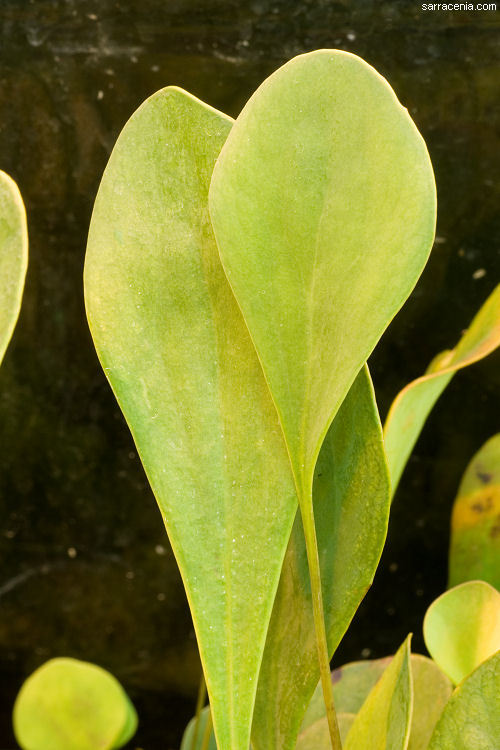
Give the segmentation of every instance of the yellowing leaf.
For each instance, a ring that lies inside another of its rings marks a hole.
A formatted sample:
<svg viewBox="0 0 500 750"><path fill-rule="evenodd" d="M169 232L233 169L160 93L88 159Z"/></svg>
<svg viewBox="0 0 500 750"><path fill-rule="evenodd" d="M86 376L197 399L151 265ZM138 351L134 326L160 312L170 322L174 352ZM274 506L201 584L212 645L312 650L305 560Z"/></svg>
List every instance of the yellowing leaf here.
<svg viewBox="0 0 500 750"><path fill-rule="evenodd" d="M480 581L471 581L462 584L446 592L433 602L427 611L423 627L426 646L433 659L455 684L459 683L479 665L500 648L500 593L487 583Z"/></svg>
<svg viewBox="0 0 500 750"><path fill-rule="evenodd" d="M449 588L469 580L480 579L500 589L500 434L497 434L485 443L471 461L463 477L453 508L451 523L451 536L449 562Z"/></svg>
<svg viewBox="0 0 500 750"><path fill-rule="evenodd" d="M476 362L489 354L500 345L500 284L488 298L475 316L468 329L453 350L445 351L436 356L423 376L408 384L397 396L391 406L384 427L384 438L392 485L392 490L394 494L407 461L430 412L456 371Z"/></svg>

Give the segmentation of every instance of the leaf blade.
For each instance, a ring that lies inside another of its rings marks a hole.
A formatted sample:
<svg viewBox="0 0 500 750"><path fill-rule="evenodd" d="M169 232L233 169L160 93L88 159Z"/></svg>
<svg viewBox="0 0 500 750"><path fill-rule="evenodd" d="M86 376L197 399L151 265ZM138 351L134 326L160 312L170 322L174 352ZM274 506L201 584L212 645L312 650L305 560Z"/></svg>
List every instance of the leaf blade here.
<svg viewBox="0 0 500 750"><path fill-rule="evenodd" d="M156 93L132 116L117 142L101 184L91 224L85 274L87 311L94 341L104 369L128 423L164 519L192 610L220 750L247 750L258 671L273 600L297 502L294 485L278 419L249 336L223 272L208 217L207 196L212 166L231 127L231 120L178 89L170 88Z"/></svg>
<svg viewBox="0 0 500 750"><path fill-rule="evenodd" d="M434 405L457 371L478 361L492 352L500 345L500 284L494 290L484 303L454 349L442 352L433 359L424 375L408 384L396 397L391 406L384 427L384 438L394 494L407 461L428 416Z"/></svg>
<svg viewBox="0 0 500 750"><path fill-rule="evenodd" d="M336 50L322 50L296 57L269 77L246 104L219 156L212 177L209 200L212 221L225 271L243 313L257 350L280 417L300 495L309 493L314 467L323 439L352 382L383 332L412 289L429 255L435 225L435 188L429 159L423 140L387 82L359 57Z"/></svg>
<svg viewBox="0 0 500 750"><path fill-rule="evenodd" d="M434 660L455 685L459 683L479 665L500 648L500 593L487 583L480 581L469 581L450 589L435 600L428 609L424 619L423 629L426 646Z"/></svg>
<svg viewBox="0 0 500 750"><path fill-rule="evenodd" d="M329 652L332 656L373 579L386 536L390 496L389 480L385 460L380 422L368 369L364 368L358 376L331 427L321 451L316 472L314 490L314 506L319 546ZM300 516L298 512L290 539L273 608L259 679L252 732L253 750L265 750L270 747L293 748L304 713L317 683L319 674L316 658L316 648L306 550ZM340 711L351 710L341 706Z"/></svg>
<svg viewBox="0 0 500 750"><path fill-rule="evenodd" d="M500 693L500 651L481 665L465 680L457 687L449 701L434 731L428 750L497 750L500 738L500 712L498 708L498 697Z"/></svg>
<svg viewBox="0 0 500 750"><path fill-rule="evenodd" d="M14 330L19 315L28 261L28 239L26 215L23 201L17 185L11 177L4 172L0 170L0 323L0 362L1 362Z"/></svg>
<svg viewBox="0 0 500 750"><path fill-rule="evenodd" d="M483 580L500 590L500 433L488 440L475 455L470 462L462 479L454 504L451 519L451 535L449 557L449 574L448 589L470 580Z"/></svg>
<svg viewBox="0 0 500 750"><path fill-rule="evenodd" d="M410 637L408 637L389 664L381 677L370 692L359 712L348 734L344 750L357 750L362 747L368 750L406 750L409 739L413 693L411 673L410 644Z"/></svg>

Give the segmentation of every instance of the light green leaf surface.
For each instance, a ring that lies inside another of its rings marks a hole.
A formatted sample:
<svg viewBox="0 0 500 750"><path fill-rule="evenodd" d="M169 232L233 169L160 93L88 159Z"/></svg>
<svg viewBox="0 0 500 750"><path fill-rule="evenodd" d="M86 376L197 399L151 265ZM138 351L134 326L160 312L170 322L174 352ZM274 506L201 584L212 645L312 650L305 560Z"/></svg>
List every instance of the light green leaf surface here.
<svg viewBox="0 0 500 750"><path fill-rule="evenodd" d="M462 479L454 505L451 520L451 536L449 562L449 588L466 581L477 579L485 581L500 590L500 432L486 442L472 459Z"/></svg>
<svg viewBox="0 0 500 750"><path fill-rule="evenodd" d="M327 721L325 716L302 731L297 739L296 750L330 750L331 746L330 737ZM336 712L340 731L341 741L344 742L355 718L354 714Z"/></svg>
<svg viewBox="0 0 500 750"><path fill-rule="evenodd" d="M90 230L85 273L85 295L90 326L100 361L126 418L160 508L182 576L192 612L212 710L219 750L248 750L252 712L261 658L276 588L297 505L292 475L277 415L243 319L223 273L208 216L207 197L212 167L231 126L231 120L178 89L164 89L147 100L125 125L110 159L97 196Z"/></svg>
<svg viewBox="0 0 500 750"><path fill-rule="evenodd" d="M435 662L422 655L412 654L411 659L413 690L413 709L408 750L426 750L436 724L453 690L453 685L446 675L441 671Z"/></svg>
<svg viewBox="0 0 500 750"><path fill-rule="evenodd" d="M26 214L23 202L17 184L4 172L0 170L0 363L2 360L16 324L20 310L28 259L28 242Z"/></svg>
<svg viewBox="0 0 500 750"><path fill-rule="evenodd" d="M56 658L44 664L31 675L22 686L15 703L13 715L14 732L19 745L25 750L94 750L110 750L121 747L132 738L137 728L137 716L134 708L120 684L110 673L93 664L68 658Z"/></svg>
<svg viewBox="0 0 500 750"><path fill-rule="evenodd" d="M434 358L423 376L410 383L398 394L390 408L384 427L384 435L393 491L394 494L408 459L428 416L434 405L452 378L456 371L476 362L489 354L500 345L500 284L487 299L454 349L442 352Z"/></svg>
<svg viewBox="0 0 500 750"><path fill-rule="evenodd" d="M463 682L457 687L449 701L434 731L428 750L497 750L500 746L500 652L498 652L480 666Z"/></svg>
<svg viewBox="0 0 500 750"><path fill-rule="evenodd" d="M455 684L459 683L479 665L500 648L500 593L487 583L480 581L470 581L462 584L446 592L433 602L425 614L423 630L426 646L432 657L443 671Z"/></svg>
<svg viewBox="0 0 500 750"><path fill-rule="evenodd" d="M237 119L215 166L210 188L210 212L224 268L252 336L283 426L301 502L310 502L315 464L323 439L352 382L388 324L412 290L426 262L433 241L435 220L435 188L432 170L425 144L408 114L385 79L359 57L339 50L320 50L294 58L268 78L253 95Z"/></svg>
<svg viewBox="0 0 500 750"><path fill-rule="evenodd" d="M348 734L343 750L402 750L406 750L409 738L412 709L412 685L410 651L410 637L408 637L389 664L381 677L370 692L359 712Z"/></svg>
<svg viewBox="0 0 500 750"><path fill-rule="evenodd" d="M411 664L413 691L413 709L408 750L422 750L426 749L436 723L453 690L452 683L432 660L419 654L411 654ZM347 664L331 673L336 708L339 713L350 716L358 713L370 691L377 682L391 661L392 656L380 659L355 662ZM321 686L318 685L307 711L301 729L301 735L309 725L320 720L325 711Z"/></svg>
<svg viewBox="0 0 500 750"><path fill-rule="evenodd" d="M316 519L329 650L330 657L339 643L374 576L386 535L390 496L389 481L383 448L381 428L368 371L365 367L359 374L328 432L320 454L314 480L314 511ZM269 629L258 686L252 733L253 750L293 748L303 715L319 677L311 599L311 591L301 519L298 512L287 551ZM324 715L324 701L321 693L320 702L322 710L319 716Z"/></svg>
<svg viewBox="0 0 500 750"><path fill-rule="evenodd" d="M200 750L202 749L207 722L209 718L209 707L205 707L200 714L200 723L196 737L196 741L194 745L193 744L196 722L196 717L192 718L187 726L182 739L180 750ZM213 730L210 732L209 743L206 750L217 750L217 746Z"/></svg>

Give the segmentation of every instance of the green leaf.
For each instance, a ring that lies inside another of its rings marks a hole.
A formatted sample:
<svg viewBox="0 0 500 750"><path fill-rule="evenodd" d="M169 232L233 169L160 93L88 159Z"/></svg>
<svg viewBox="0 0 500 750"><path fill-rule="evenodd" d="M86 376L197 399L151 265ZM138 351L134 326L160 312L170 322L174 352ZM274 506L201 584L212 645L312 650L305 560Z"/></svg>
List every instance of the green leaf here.
<svg viewBox="0 0 500 750"><path fill-rule="evenodd" d="M497 750L500 746L500 651L481 665L463 682L457 687L449 701L434 731L428 750Z"/></svg>
<svg viewBox="0 0 500 750"><path fill-rule="evenodd" d="M323 50L295 57L266 80L245 105L226 141L213 172L209 197L210 213L224 268L257 350L282 425L297 489L306 542L320 669L334 747L340 747L332 700L312 493L315 465L326 433L355 378L383 332L414 287L431 249L435 223L435 187L431 165L424 141L387 82L359 57L341 51Z"/></svg>
<svg viewBox="0 0 500 750"><path fill-rule="evenodd" d="M480 664L500 648L500 593L487 583L480 581L470 581L462 584L444 593L431 604L425 615L423 629L426 646L432 657L454 684L458 684Z"/></svg>
<svg viewBox="0 0 500 750"><path fill-rule="evenodd" d="M454 505L451 520L451 537L449 561L449 588L466 581L477 579L486 581L500 590L500 432L486 442L471 461L462 479Z"/></svg>
<svg viewBox="0 0 500 750"><path fill-rule="evenodd" d="M119 682L108 672L93 664L68 658L56 658L45 663L30 676L23 685L16 700L13 714L14 732L19 745L25 750L106 750L121 747L131 739L137 728L137 716L135 710Z"/></svg>
<svg viewBox="0 0 500 750"><path fill-rule="evenodd" d="M204 735L209 717L210 707L205 707L200 714L200 723L196 739L196 743L193 745L196 722L196 717L192 718L187 726L182 739L180 750L201 750L203 745ZM210 732L209 743L206 750L217 750L217 746L213 730Z"/></svg>
<svg viewBox="0 0 500 750"><path fill-rule="evenodd" d="M409 736L412 708L412 685L409 636L400 648L385 670L382 676L372 689L362 706L348 734L344 750L406 750Z"/></svg>
<svg viewBox="0 0 500 750"><path fill-rule="evenodd" d="M0 170L0 363L2 360L16 324L20 310L28 259L28 238L25 208L17 184L4 172Z"/></svg>
<svg viewBox="0 0 500 750"><path fill-rule="evenodd" d="M231 120L180 90L169 88L155 94L132 116L118 139L101 183L91 223L85 273L85 295L90 326L100 361L126 418L162 514L188 596L206 678L219 750L248 750L255 693L269 618L298 501L277 415L243 319L223 273L208 216L207 197L212 167L231 126Z"/></svg>
<svg viewBox="0 0 500 750"><path fill-rule="evenodd" d="M435 726L453 690L452 683L433 661L422 655L412 654L411 661L413 688L413 710L408 750L426 750Z"/></svg>
<svg viewBox="0 0 500 750"><path fill-rule="evenodd" d="M225 271L241 308L259 356L283 427L301 503L310 504L315 465L324 437L352 382L387 326L411 292L427 260L433 239L435 222L435 188L431 165L424 141L387 82L374 69L357 56L337 50L322 50L297 56L269 77L255 92L239 116L218 158L211 182L209 200L211 218Z"/></svg>
<svg viewBox="0 0 500 750"><path fill-rule="evenodd" d="M320 719L302 731L299 735L296 746L296 750L330 750L331 746L330 737L326 716ZM354 714L336 712L342 741L344 742L355 718ZM323 701L323 696L321 692L321 698Z"/></svg>
<svg viewBox="0 0 500 750"><path fill-rule="evenodd" d="M413 689L413 709L408 750L425 750L435 725L453 690L452 684L431 659L418 654L411 654L411 666ZM354 716L358 713L370 691L378 681L393 658L387 657L380 659L355 662L347 664L331 673L336 709L341 715ZM301 735L309 725L324 717L325 711L321 686L318 685L307 711L301 729Z"/></svg>
<svg viewBox="0 0 500 750"><path fill-rule="evenodd" d="M390 496L390 489L382 441L381 428L368 371L365 367L355 380L328 433L320 454L314 480L314 509L318 536L329 655L333 654L374 576L386 535ZM319 677L306 550L300 514L298 513L287 550L272 615L259 679L252 732L254 750L293 748L301 721ZM324 715L325 709L322 692L319 699L321 709L318 718Z"/></svg>
<svg viewBox="0 0 500 750"><path fill-rule="evenodd" d="M442 352L434 358L423 376L410 383L398 394L390 408L384 427L385 444L394 494L410 454L431 410L457 370L472 364L485 357L500 345L500 284L487 299L454 349Z"/></svg>

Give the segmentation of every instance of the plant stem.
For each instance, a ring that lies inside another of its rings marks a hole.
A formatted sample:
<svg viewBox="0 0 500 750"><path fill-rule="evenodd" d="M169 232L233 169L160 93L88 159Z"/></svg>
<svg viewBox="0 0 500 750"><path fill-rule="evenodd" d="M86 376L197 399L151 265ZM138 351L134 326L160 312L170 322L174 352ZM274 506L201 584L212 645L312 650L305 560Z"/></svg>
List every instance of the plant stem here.
<svg viewBox="0 0 500 750"><path fill-rule="evenodd" d="M331 743L332 750L342 750L342 744L334 704L324 615L319 559L312 498L311 494L301 504L301 513L305 538L312 596L313 612L321 680Z"/></svg>
<svg viewBox="0 0 500 750"><path fill-rule="evenodd" d="M201 674L198 691L195 718L195 724L191 743L190 750L195 750L199 732L201 712L204 705L207 693L203 670Z"/></svg>
<svg viewBox="0 0 500 750"><path fill-rule="evenodd" d="M212 728L212 716L210 708L209 709L208 714L202 741L201 750L208 750L209 742L211 734Z"/></svg>

